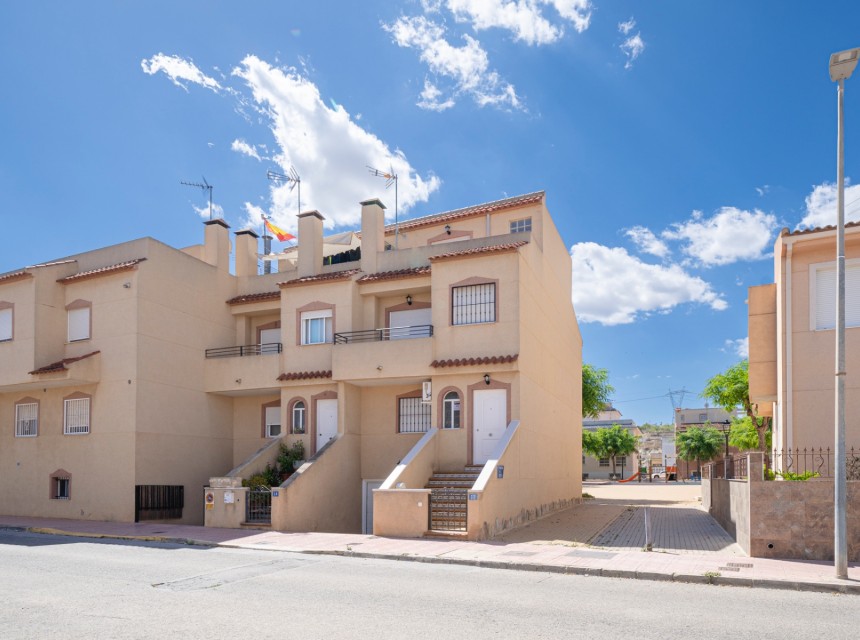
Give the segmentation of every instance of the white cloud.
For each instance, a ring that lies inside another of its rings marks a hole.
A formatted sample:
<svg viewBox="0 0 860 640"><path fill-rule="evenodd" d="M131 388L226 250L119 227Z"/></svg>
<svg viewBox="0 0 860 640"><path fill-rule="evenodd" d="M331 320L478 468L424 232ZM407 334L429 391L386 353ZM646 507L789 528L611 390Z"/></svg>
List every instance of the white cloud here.
<svg viewBox="0 0 860 640"><path fill-rule="evenodd" d="M571 249L573 279L572 296L578 319L583 322L598 322L605 325L627 324L654 313L668 313L678 305L691 302L707 305L714 310L724 310L728 306L725 300L705 281L686 272L678 265L656 265L648 264L629 254L622 248L611 248L587 242L576 244Z"/></svg>
<svg viewBox="0 0 860 640"><path fill-rule="evenodd" d="M762 197L767 194L770 190L770 185L766 184L759 187L755 187L755 189L759 196Z"/></svg>
<svg viewBox="0 0 860 640"><path fill-rule="evenodd" d="M641 36L641 32L630 35L637 24L634 19L630 18L629 20L618 24L618 30L626 37L620 46L620 48L627 58L625 65L626 70L632 68L634 62L641 54L644 50L646 45Z"/></svg>
<svg viewBox="0 0 860 640"><path fill-rule="evenodd" d="M729 339L725 340L725 344L724 351L730 351L742 358L749 358L749 350L748 337L734 339L736 340Z"/></svg>
<svg viewBox="0 0 860 640"><path fill-rule="evenodd" d="M836 183L825 182L819 185L815 185L812 192L806 198L806 212L799 225L800 228L810 228L836 225L837 189ZM844 189L845 213L845 222L855 222L860 220L860 185L848 186ZM850 181L846 179L846 185Z"/></svg>
<svg viewBox="0 0 860 640"><path fill-rule="evenodd" d="M628 21L618 23L618 31L624 35L627 35L634 29L636 24L635 20L631 17Z"/></svg>
<svg viewBox="0 0 860 640"><path fill-rule="evenodd" d="M513 86L503 80L496 71L490 70L487 53L476 39L468 35L463 35L464 45L459 47L452 45L445 39L446 27L423 16L411 17L402 16L391 24L383 24L383 28L389 33L398 46L415 49L420 52L420 58L435 76L445 79L452 85L448 97L442 98L445 93L436 82L426 82L418 106L439 111L451 107L460 95L470 95L479 106L493 105L521 109L522 105Z"/></svg>
<svg viewBox="0 0 860 640"><path fill-rule="evenodd" d="M641 226L635 226L625 231L625 233L636 245L639 251L643 252L663 258L669 254L669 249L665 242L661 240L648 228Z"/></svg>
<svg viewBox="0 0 860 640"><path fill-rule="evenodd" d="M210 219L210 212L208 202L206 205L199 207L193 204L192 206L195 211L202 219ZM222 206L213 202L212 207L212 219L224 218L224 210Z"/></svg>
<svg viewBox="0 0 860 640"><path fill-rule="evenodd" d="M393 193L383 194L385 183L367 173L366 165L393 170L398 176L399 207L401 216L418 202L425 202L441 183L437 176L421 177L400 150L393 150L374 134L357 125L343 105L333 108L327 105L314 84L295 70L277 68L254 56L247 56L232 74L245 82L251 94L250 98L244 97L264 119L274 138L278 148L272 158L285 173L293 165L301 177L302 210L317 209L326 217L326 227L358 225L360 221L359 202L378 194L388 206L387 212L391 218L394 212ZM272 184L271 188L272 202L271 214L278 225L288 229L295 229L297 189L290 192L289 186Z"/></svg>
<svg viewBox="0 0 860 640"><path fill-rule="evenodd" d="M724 265L743 260L749 261L762 259L767 256L766 252L771 246L774 232L777 225L776 216L758 210L748 211L732 207L722 207L712 218L705 218L700 211L693 212L692 218L686 222L673 224L672 229L662 232L662 238L683 241L682 251L693 262L706 266Z"/></svg>
<svg viewBox="0 0 860 640"><path fill-rule="evenodd" d="M261 158L255 147L240 139L235 139L231 145L231 150L241 153L257 160L261 162Z"/></svg>
<svg viewBox="0 0 860 640"><path fill-rule="evenodd" d="M494 28L506 29L514 35L514 39L532 45L541 45L556 42L564 35L563 25L555 24L543 14L542 7L548 5L553 6L561 17L572 23L577 32L582 32L588 28L591 15L591 3L587 0L447 0L447 6L457 22L469 22L476 31Z"/></svg>
<svg viewBox="0 0 860 640"><path fill-rule="evenodd" d="M150 58L141 61L141 66L144 72L150 75L154 75L160 71L166 74L174 84L188 91L187 83L194 83L216 92L221 89L221 85L214 79L206 75L190 60L184 59L176 55L168 56L162 53L158 53Z"/></svg>

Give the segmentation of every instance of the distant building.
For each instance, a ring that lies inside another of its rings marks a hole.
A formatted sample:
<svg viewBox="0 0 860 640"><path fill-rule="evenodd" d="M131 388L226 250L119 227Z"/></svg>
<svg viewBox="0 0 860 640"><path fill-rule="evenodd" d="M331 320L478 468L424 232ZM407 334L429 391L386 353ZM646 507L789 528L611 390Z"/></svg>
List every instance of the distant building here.
<svg viewBox="0 0 860 640"><path fill-rule="evenodd" d="M614 424L626 429L638 439L642 436L642 432L632 419L623 419L621 412L610 405L606 405L598 415L598 419L583 419L583 431L595 431L600 428L611 428ZM612 461L608 458L597 459L583 454L582 460L583 466L583 479L609 479L612 474ZM622 479L627 478L639 470L639 458L638 451L634 451L630 456L617 456L615 473Z"/></svg>
<svg viewBox="0 0 860 640"><path fill-rule="evenodd" d="M727 449L730 454L737 453L736 449L727 446L727 438L732 419L739 416L738 412L732 414L719 407L707 407L701 408L676 408L674 424L676 436L681 433L686 432L689 428L696 427L700 428L711 427L721 431L726 439L726 446L716 458L723 458ZM696 471L698 463L694 460L689 461L678 459L677 463L679 472L679 478L691 478L691 473ZM701 460L702 465L711 460Z"/></svg>

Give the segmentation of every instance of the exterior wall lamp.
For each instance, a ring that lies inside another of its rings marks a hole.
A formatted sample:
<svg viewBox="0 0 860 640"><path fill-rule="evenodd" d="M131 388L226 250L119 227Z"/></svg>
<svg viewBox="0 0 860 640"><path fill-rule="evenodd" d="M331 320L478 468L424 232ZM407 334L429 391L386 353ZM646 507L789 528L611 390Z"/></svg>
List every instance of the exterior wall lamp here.
<svg viewBox="0 0 860 640"><path fill-rule="evenodd" d="M451 233L451 226L449 225L445 225L444 229L445 229L446 234L450 235Z"/></svg>
<svg viewBox="0 0 860 640"><path fill-rule="evenodd" d="M407 305L411 306L413 301L411 295L407 295L406 297Z"/></svg>
<svg viewBox="0 0 860 640"><path fill-rule="evenodd" d="M485 384L489 386L491 381L490 375L489 374L485 374L483 377Z"/></svg>

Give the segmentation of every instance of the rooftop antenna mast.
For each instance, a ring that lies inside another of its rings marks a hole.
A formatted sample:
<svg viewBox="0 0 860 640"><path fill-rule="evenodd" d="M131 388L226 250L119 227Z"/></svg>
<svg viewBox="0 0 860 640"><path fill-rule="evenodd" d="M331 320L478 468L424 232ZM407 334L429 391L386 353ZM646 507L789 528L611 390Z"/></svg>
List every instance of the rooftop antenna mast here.
<svg viewBox="0 0 860 640"><path fill-rule="evenodd" d="M283 174L272 171L271 170L267 171L267 178L272 181L281 184L289 184L289 193L298 186L298 210L297 214L301 214L301 179L293 166L291 165L287 174Z"/></svg>
<svg viewBox="0 0 860 640"><path fill-rule="evenodd" d="M211 221L213 218L213 208L212 199L213 185L210 185L203 175L203 183L195 183L184 181L179 181L182 185L200 188L204 190L208 190L209 206L209 220Z"/></svg>
<svg viewBox="0 0 860 640"><path fill-rule="evenodd" d="M398 212L398 176L393 171L393 166L390 165L390 169L389 172L384 172L367 165L366 166L372 176L384 178L386 181L386 189L390 188L393 183L395 187L395 249L398 248L399 233Z"/></svg>
<svg viewBox="0 0 860 640"><path fill-rule="evenodd" d="M267 172L267 177L269 180L279 184L288 184L290 194L294 188L298 187L298 214L301 214L301 179L293 166L291 165L287 174L280 173L269 170ZM267 218L263 214L263 233L264 255L268 256L271 252L271 245L272 237L269 233L266 227L265 222ZM264 273L267 274L271 272L271 262L267 260L264 263Z"/></svg>

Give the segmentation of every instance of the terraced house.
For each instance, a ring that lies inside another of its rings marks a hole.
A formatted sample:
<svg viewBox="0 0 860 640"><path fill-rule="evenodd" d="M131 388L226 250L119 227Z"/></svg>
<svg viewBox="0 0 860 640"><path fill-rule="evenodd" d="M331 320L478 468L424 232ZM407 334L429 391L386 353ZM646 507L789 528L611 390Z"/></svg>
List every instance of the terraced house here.
<svg viewBox="0 0 860 640"><path fill-rule="evenodd" d="M389 225L384 223L384 205L376 199L361 203L361 232L323 238L323 215L313 210L299 215L297 249L263 258L277 265L275 272L258 274L258 235L249 229L231 234L224 220L206 221L204 244L176 250L148 237L0 275L0 513L114 520L156 519L239 527L250 519L253 493L241 482L276 458L281 444L303 443L307 459L282 485L269 489L263 517L280 530L368 531L383 535L418 536L440 528L473 538L488 537L577 500L581 493L581 342L572 305L570 258L539 192Z"/></svg>

